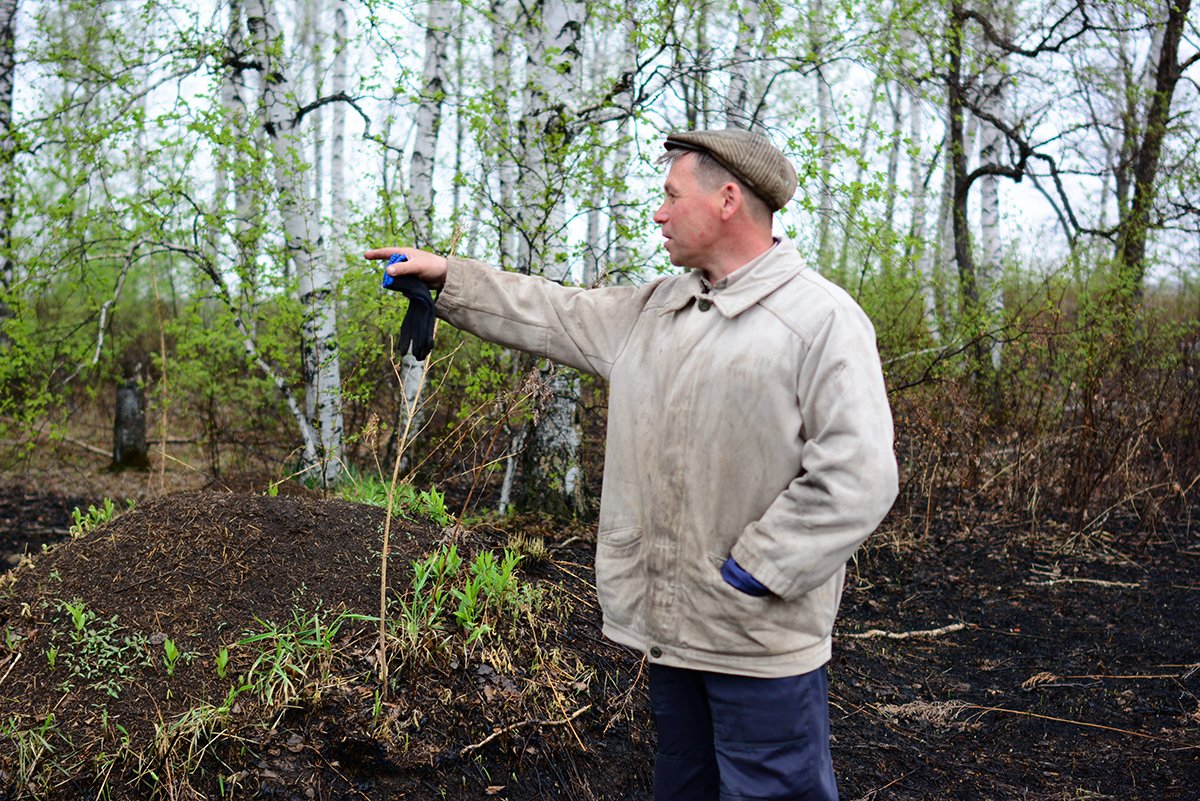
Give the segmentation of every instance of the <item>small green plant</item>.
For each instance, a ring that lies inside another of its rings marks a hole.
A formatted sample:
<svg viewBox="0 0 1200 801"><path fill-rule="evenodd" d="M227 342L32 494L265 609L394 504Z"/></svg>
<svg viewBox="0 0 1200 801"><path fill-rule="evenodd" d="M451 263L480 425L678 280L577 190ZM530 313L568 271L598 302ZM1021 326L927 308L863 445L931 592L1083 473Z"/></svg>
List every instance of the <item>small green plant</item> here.
<svg viewBox="0 0 1200 801"><path fill-rule="evenodd" d="M76 634L82 633L90 618L90 614L82 601L77 599L72 602L64 601L60 601L60 606L70 614Z"/></svg>
<svg viewBox="0 0 1200 801"><path fill-rule="evenodd" d="M295 610L291 622L282 626L256 618L263 631L245 636L237 646L258 646L262 649L246 676L247 683L269 705L287 705L300 698L307 686L319 686L327 679L332 667L334 641L343 625L350 620L375 620L364 616L342 612L328 623L319 610L308 615Z"/></svg>
<svg viewBox="0 0 1200 801"><path fill-rule="evenodd" d="M449 524L451 519L446 506L444 494L432 486L427 490L418 491L410 484L398 482L395 486L394 507L395 512L408 516L425 518L443 527ZM342 497L349 501L387 508L389 493L389 485L376 475L359 476L352 472L341 492Z"/></svg>
<svg viewBox="0 0 1200 801"><path fill-rule="evenodd" d="M112 520L116 515L116 507L111 498L105 498L99 508L94 505L90 505L85 513L77 506L72 512L73 523L70 527L69 531L71 538L77 538L87 534ZM132 509L136 502L131 499L127 501L127 509Z"/></svg>
<svg viewBox="0 0 1200 801"><path fill-rule="evenodd" d="M450 517L446 507L444 494L437 491L432 485L429 490L421 492L418 497L417 509L421 514L440 526L444 527L450 524Z"/></svg>
<svg viewBox="0 0 1200 801"><path fill-rule="evenodd" d="M227 678L229 657L229 651L227 647L222 646L219 650L215 662L216 670L219 678L223 679Z"/></svg>
<svg viewBox="0 0 1200 801"><path fill-rule="evenodd" d="M57 646L51 645L46 652L49 668L53 671L56 666L58 651Z"/></svg>
<svg viewBox="0 0 1200 801"><path fill-rule="evenodd" d="M408 598L401 600L397 627L402 643L409 652L415 652L425 647L438 647L444 638L444 627L442 623L452 596L451 581L459 570L462 560L454 544L413 563L413 580Z"/></svg>
<svg viewBox="0 0 1200 801"><path fill-rule="evenodd" d="M115 615L107 620L100 619L79 600L71 602L59 601L61 608L68 613L72 629L67 643L53 643L56 663L61 659L69 673L60 688L66 693L74 688L72 681L79 681L91 688L100 690L117 699L135 665L151 665L144 636L124 635Z"/></svg>
<svg viewBox="0 0 1200 801"><path fill-rule="evenodd" d="M55 754L54 739L65 740L58 728L52 712L36 729L21 730L15 718L10 720L5 728L4 734L15 746L17 786L25 787L35 791L34 795L40 797L40 791L48 788L49 784L47 773L53 763L53 759L47 759Z"/></svg>
<svg viewBox="0 0 1200 801"><path fill-rule="evenodd" d="M173 675L180 659L182 654L172 639L167 638L163 641L164 657L164 663L169 677Z"/></svg>

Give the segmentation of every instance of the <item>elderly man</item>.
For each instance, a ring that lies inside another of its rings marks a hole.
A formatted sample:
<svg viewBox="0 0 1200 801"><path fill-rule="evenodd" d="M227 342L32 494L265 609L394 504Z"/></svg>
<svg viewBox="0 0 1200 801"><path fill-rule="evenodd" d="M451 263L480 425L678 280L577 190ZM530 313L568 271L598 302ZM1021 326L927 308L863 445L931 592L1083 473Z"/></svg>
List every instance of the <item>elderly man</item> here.
<svg viewBox="0 0 1200 801"><path fill-rule="evenodd" d="M597 586L606 637L645 653L658 742L654 791L656 800L835 799L837 792L830 756L826 666L848 558L885 516L898 490L891 421L872 325L850 296L805 266L793 243L772 235L772 214L792 199L796 173L784 155L761 135L741 130L679 132L666 138L665 200L656 213L671 263L691 270L638 287L574 288L407 248L383 248L366 252L367 259L407 258L386 268L392 276L414 276L438 290L437 314L458 328L605 377L611 390L596 561Z"/></svg>

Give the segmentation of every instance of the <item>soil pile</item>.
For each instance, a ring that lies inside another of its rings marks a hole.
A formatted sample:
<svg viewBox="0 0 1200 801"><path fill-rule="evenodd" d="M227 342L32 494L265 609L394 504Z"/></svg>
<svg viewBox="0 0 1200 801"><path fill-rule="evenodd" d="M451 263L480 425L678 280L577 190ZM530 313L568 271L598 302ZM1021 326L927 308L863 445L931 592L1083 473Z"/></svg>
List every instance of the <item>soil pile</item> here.
<svg viewBox="0 0 1200 801"><path fill-rule="evenodd" d="M83 537L66 541L13 573L0 591L0 624L8 642L0 656L0 699L6 736L0 744L0 797L77 798L217 797L326 798L479 797L488 792L508 798L587 798L579 789L599 780L605 789L594 797L633 798L646 783L646 739L630 729L637 658L599 640L585 554L555 547L531 536L517 572L526 600L514 605L527 619L481 611L470 643L456 617L477 554L503 553L507 541L499 531L457 532L395 518L390 538L390 682L386 693L378 679L376 646L384 511L371 506L307 497L197 492L174 495L139 506ZM412 563L432 551L445 554L450 537L462 564L440 592L440 610L415 611L432 587L414 594Z"/></svg>

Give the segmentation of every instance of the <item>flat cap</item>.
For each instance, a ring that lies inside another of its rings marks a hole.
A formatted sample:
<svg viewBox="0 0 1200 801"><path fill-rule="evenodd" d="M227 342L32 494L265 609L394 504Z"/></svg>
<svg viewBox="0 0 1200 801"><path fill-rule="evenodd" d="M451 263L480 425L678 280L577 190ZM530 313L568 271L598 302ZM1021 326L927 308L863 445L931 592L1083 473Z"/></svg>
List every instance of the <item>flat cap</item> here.
<svg viewBox="0 0 1200 801"><path fill-rule="evenodd" d="M794 168L781 151L762 135L748 130L732 129L678 132L670 134L663 145L667 150L682 149L707 153L765 201L772 211L777 211L790 201L797 187L797 176Z"/></svg>

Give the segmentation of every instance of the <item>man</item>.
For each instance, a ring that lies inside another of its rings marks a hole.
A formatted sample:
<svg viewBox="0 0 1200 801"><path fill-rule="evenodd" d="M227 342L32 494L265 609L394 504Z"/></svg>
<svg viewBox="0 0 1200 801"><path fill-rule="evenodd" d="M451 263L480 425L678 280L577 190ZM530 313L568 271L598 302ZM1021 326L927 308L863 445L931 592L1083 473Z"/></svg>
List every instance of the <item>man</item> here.
<svg viewBox="0 0 1200 801"><path fill-rule="evenodd" d="M797 179L788 159L762 136L739 130L676 133L666 139L665 200L655 215L672 263L692 270L642 286L582 290L403 247L368 251L367 259L408 258L387 268L391 275L413 275L439 290L437 314L479 336L603 376L610 384L607 442L596 560L597 587L607 636L647 655L651 705L659 737L654 794L658 801L837 798L829 747L826 672L847 559L886 514L898 490L891 419L871 323L848 295L807 268L792 243L772 237L772 214L792 199Z"/></svg>

